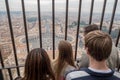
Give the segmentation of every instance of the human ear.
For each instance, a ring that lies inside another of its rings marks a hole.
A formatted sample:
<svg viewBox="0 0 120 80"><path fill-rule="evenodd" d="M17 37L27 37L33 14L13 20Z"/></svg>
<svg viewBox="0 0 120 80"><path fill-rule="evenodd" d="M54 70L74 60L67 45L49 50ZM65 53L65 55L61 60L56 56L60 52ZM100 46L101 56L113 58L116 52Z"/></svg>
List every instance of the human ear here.
<svg viewBox="0 0 120 80"><path fill-rule="evenodd" d="M89 54L89 52L88 47L85 47L86 53Z"/></svg>

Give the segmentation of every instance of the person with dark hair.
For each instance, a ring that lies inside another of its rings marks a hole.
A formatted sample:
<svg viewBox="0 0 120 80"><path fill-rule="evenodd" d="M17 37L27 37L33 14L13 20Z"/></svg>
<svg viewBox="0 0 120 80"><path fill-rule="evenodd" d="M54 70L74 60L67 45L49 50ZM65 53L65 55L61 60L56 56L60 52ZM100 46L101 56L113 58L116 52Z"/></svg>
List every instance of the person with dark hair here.
<svg viewBox="0 0 120 80"><path fill-rule="evenodd" d="M64 80L65 74L70 71L73 70L75 70L76 67L75 66L73 56L73 52L71 44L68 42L63 40L62 42L61 40L58 46L59 54L57 60L55 60L55 62L53 64L53 68L56 75L54 76L56 76L56 80Z"/></svg>
<svg viewBox="0 0 120 80"><path fill-rule="evenodd" d="M21 80L55 80L54 72L53 71L51 67L51 62L48 55L47 56L47 52L43 49L41 48L37 48L32 50L31 50L29 54L28 53L27 58L25 63L25 67L24 76Z"/></svg>
<svg viewBox="0 0 120 80"><path fill-rule="evenodd" d="M108 36L110 35L106 33L99 30L94 31L90 32L85 36L85 47L86 53L89 59L89 67L87 68L83 68L77 71L74 71L67 73L66 80L120 80L120 73L115 71L111 69L107 66L106 61L110 55L111 54L112 46L112 40L110 36Z"/></svg>
<svg viewBox="0 0 120 80"><path fill-rule="evenodd" d="M85 35L90 32L95 30L99 30L98 26L95 24L91 24L93 25L89 25L84 28L84 35Z"/></svg>
<svg viewBox="0 0 120 80"><path fill-rule="evenodd" d="M119 52L117 48L112 41L113 46L112 44L112 49L110 57L107 59L107 65L110 66L108 67L112 69L119 68L120 62ZM83 53L82 52L81 58L77 59L78 63L77 66L78 64L79 68L82 68L90 66L89 65L89 60L87 54ZM87 26L84 28L84 36L88 34L90 32L97 30L99 30L98 26L94 24Z"/></svg>

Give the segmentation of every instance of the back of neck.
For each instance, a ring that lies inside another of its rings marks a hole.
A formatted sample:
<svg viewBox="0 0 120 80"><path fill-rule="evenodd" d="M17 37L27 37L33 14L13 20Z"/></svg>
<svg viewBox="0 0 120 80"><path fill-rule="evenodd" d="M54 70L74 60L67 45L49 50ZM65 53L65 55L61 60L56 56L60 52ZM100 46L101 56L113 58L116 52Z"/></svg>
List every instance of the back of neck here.
<svg viewBox="0 0 120 80"><path fill-rule="evenodd" d="M103 61L97 61L93 59L90 59L90 62L89 67L99 70L108 70L109 69L107 65L105 60Z"/></svg>

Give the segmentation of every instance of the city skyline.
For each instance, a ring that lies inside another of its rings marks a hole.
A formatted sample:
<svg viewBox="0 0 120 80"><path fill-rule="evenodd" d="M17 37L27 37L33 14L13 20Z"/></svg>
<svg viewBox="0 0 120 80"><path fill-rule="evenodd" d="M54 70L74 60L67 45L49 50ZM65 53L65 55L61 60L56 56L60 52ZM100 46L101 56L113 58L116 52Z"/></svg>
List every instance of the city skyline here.
<svg viewBox="0 0 120 80"><path fill-rule="evenodd" d="M41 6L41 11L45 12L49 12L52 11L52 0L40 0ZM21 4L21 0L9 0L9 4L11 12L12 11L22 11ZM24 3L25 1L25 5L26 11L37 11L37 0L25 0ZM55 0L55 11L58 12L65 12L66 4L66 0ZM69 12L76 12L78 11L79 1L80 0L69 0ZM104 0L95 0L94 4L94 8L93 12L97 13L101 13L102 11L103 4ZM82 0L82 12L89 12L90 10L91 4L91 0ZM107 0L106 9L105 13L111 13L113 9L114 3L115 0ZM0 11L6 11L5 2L4 0L1 0L0 7ZM116 10L116 14L120 14L120 9L119 4L120 6L120 0L118 0L118 2Z"/></svg>

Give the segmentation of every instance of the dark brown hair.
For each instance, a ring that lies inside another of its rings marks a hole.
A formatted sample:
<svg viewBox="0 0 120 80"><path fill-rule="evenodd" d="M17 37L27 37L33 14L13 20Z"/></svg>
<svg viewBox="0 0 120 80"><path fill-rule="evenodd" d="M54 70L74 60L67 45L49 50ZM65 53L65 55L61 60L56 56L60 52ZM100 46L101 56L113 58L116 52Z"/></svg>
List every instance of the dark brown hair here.
<svg viewBox="0 0 120 80"><path fill-rule="evenodd" d="M66 62L68 65L74 66L72 67L75 67L73 57L73 52L71 44L69 42L62 40L64 41L60 41L58 48L59 50L59 54L56 66L57 67L56 70L56 79L59 80L60 75L62 71L65 66Z"/></svg>
<svg viewBox="0 0 120 80"><path fill-rule="evenodd" d="M95 59L98 61L102 61L107 59L109 56L111 52L112 44L112 40L110 36L106 33L99 30L94 31L90 32L85 36L85 47L89 48L88 49L89 54Z"/></svg>
<svg viewBox="0 0 120 80"><path fill-rule="evenodd" d="M24 76L22 80L55 80L54 74L52 70L50 60L48 56L46 51L44 49L40 48L35 48L37 49L33 49L27 56L27 57L26 61L25 66Z"/></svg>
<svg viewBox="0 0 120 80"><path fill-rule="evenodd" d="M93 24L86 26L84 29L84 35L85 35L90 32L92 31L99 30L98 25L94 24Z"/></svg>

